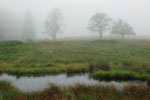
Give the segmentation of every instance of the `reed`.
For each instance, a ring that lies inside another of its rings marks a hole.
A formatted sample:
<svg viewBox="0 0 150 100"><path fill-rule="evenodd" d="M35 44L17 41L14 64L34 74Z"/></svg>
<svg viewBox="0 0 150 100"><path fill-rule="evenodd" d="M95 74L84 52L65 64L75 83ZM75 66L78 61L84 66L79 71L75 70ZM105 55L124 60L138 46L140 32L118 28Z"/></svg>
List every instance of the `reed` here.
<svg viewBox="0 0 150 100"><path fill-rule="evenodd" d="M68 88L61 88L57 86L53 85L52 85L47 89L43 91L31 93L24 93L19 91L12 86L8 83L0 81L0 100L149 100L150 94L150 87L142 85L135 85L123 86L125 87L121 90L116 89L114 86L90 86L83 84L78 84L74 86L72 86Z"/></svg>

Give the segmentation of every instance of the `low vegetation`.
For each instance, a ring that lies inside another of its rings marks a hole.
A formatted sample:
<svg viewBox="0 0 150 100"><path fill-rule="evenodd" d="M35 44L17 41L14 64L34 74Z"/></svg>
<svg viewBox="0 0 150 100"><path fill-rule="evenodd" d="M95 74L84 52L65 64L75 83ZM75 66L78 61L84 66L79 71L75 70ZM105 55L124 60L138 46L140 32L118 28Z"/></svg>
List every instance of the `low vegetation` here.
<svg viewBox="0 0 150 100"><path fill-rule="evenodd" d="M91 63L98 68L105 71L110 70L126 71L137 72L140 74L145 73L145 74L149 74L150 68L150 48L149 41L139 40L86 40L81 40L77 41L53 41L33 42L29 42L23 43L19 41L14 41L0 42L0 72L15 73L49 73L73 72L88 72L89 70L89 64Z"/></svg>
<svg viewBox="0 0 150 100"><path fill-rule="evenodd" d="M24 43L19 41L10 41L0 42L0 73L19 74L17 75L24 74L47 74L68 73L78 73L91 72L94 78L100 80L134 80L147 81L150 85L150 41L142 40L85 40L71 41L52 41L32 42L32 41ZM46 100L47 98L51 99L60 100L60 99L67 100L111 100L120 100L120 99L124 100L128 99L135 100L139 99L146 100L150 97L150 88L147 86L128 86L124 88L121 92L113 87L92 86L80 85L68 88L60 88L56 86L51 87L43 92L33 93L23 93L19 91L9 84L10 83L0 81L0 100Z"/></svg>
<svg viewBox="0 0 150 100"><path fill-rule="evenodd" d="M51 86L47 89L43 91L39 92L30 93L26 93L20 92L8 83L0 81L0 100L149 100L150 96L150 87L145 86L141 85L134 85L126 86L121 90L119 90L112 86L102 87L104 86L90 86L78 84L75 86L74 86L67 88L60 88L56 86L53 85Z"/></svg>
<svg viewBox="0 0 150 100"><path fill-rule="evenodd" d="M11 84L6 82L0 81L0 100L10 100L16 95L20 92L14 88ZM15 99L14 98L14 100L15 100Z"/></svg>
<svg viewBox="0 0 150 100"><path fill-rule="evenodd" d="M113 80L120 80L118 81L125 80L134 80L147 81L149 77L149 75L143 74L139 74L134 72L124 71L105 71L107 72L101 71L98 71L94 72L93 76L95 79L104 80L108 80L106 81Z"/></svg>

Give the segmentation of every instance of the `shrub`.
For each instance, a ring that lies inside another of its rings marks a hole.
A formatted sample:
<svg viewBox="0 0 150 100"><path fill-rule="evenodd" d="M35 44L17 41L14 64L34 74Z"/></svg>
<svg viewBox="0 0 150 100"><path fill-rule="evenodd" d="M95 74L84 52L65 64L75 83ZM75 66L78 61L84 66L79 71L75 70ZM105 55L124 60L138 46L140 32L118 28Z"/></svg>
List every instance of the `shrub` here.
<svg viewBox="0 0 150 100"><path fill-rule="evenodd" d="M106 71L110 70L110 66L108 62L104 61L100 61L100 62L94 64L92 63L89 64L89 71L92 72L94 70L100 69L104 71Z"/></svg>
<svg viewBox="0 0 150 100"><path fill-rule="evenodd" d="M108 62L104 61L102 61L96 64L97 68L101 69L102 70L106 71L110 70L110 66Z"/></svg>

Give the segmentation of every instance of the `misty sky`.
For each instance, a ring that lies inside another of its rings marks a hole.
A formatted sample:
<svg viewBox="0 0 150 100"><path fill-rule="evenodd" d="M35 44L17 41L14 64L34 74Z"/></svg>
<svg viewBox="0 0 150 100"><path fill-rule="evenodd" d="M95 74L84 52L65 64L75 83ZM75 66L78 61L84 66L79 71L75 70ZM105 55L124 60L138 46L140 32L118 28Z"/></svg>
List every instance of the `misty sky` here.
<svg viewBox="0 0 150 100"><path fill-rule="evenodd" d="M103 12L114 19L122 18L132 25L138 35L149 35L150 37L150 0L0 0L0 9L4 9L13 14L19 18L23 17L25 13L29 10L32 14L34 18L34 21L36 25L36 32L39 36L43 36L39 34L43 34L44 30L44 23L48 15L49 11L53 9L54 8L60 8L63 14L64 18L63 35L62 33L61 36L78 36L91 35L95 36L99 34L93 34L92 32L88 31L86 27L87 27L88 21L91 16L97 12Z"/></svg>

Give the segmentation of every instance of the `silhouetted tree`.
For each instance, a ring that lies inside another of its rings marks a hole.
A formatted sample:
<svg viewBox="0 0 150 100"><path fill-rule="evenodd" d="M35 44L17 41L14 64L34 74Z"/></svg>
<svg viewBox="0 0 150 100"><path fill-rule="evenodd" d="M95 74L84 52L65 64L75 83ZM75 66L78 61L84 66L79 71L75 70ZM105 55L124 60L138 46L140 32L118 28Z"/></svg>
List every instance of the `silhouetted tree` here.
<svg viewBox="0 0 150 100"><path fill-rule="evenodd" d="M122 36L122 38L124 38L126 34L127 35L136 35L134 31L134 30L131 25L126 22L124 22L124 21L120 19L121 20L115 21L114 22L112 28L111 34L112 33L113 34Z"/></svg>
<svg viewBox="0 0 150 100"><path fill-rule="evenodd" d="M21 36L23 36L23 40L26 40L24 41L29 40L35 39L34 38L34 28L32 16L30 12L27 12L24 19L23 31L23 35Z"/></svg>
<svg viewBox="0 0 150 100"><path fill-rule="evenodd" d="M88 29L93 32L96 32L100 35L101 39L102 39L104 31L106 31L107 30L110 23L112 19L108 17L105 13L97 13L89 19L89 22Z"/></svg>
<svg viewBox="0 0 150 100"><path fill-rule="evenodd" d="M61 33L62 19L63 21L62 15L60 10L55 8L54 10L53 8L52 12L51 10L48 17L45 23L45 30L46 28L45 34L46 32L49 36L50 35L55 41L57 33Z"/></svg>

